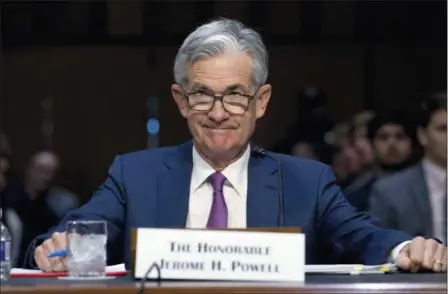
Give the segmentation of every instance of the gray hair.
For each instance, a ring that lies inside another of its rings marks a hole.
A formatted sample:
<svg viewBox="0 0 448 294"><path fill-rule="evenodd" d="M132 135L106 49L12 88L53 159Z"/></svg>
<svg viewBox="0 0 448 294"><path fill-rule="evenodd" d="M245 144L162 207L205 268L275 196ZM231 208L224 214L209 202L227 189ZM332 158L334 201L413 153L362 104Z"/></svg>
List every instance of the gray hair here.
<svg viewBox="0 0 448 294"><path fill-rule="evenodd" d="M210 22L199 27L186 38L179 50L175 59L174 68L174 78L176 83L184 87L188 84L188 80L186 67L188 63L192 63L222 54L231 53L246 52L253 60L252 79L253 84L257 87L262 85L266 82L268 74L268 53L260 35L256 31L245 26L241 23L237 21L224 18Z"/></svg>

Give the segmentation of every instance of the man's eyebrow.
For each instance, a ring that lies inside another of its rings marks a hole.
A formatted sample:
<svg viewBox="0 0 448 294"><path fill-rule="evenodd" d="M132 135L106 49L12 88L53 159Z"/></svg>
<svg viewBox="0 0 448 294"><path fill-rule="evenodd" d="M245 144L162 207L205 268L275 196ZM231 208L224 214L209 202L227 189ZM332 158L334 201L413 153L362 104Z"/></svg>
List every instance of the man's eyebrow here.
<svg viewBox="0 0 448 294"><path fill-rule="evenodd" d="M224 93L227 92L238 90L245 92L247 92L247 88L243 85L238 83L234 84L232 84L226 87L224 91L223 91ZM191 89L192 93L194 91L202 90L207 91L211 91L211 89L207 86L201 83L194 83Z"/></svg>
<svg viewBox="0 0 448 294"><path fill-rule="evenodd" d="M228 92L229 91L241 90L242 91L247 92L247 88L243 85L238 83L237 84L233 84L226 87L226 91Z"/></svg>
<svg viewBox="0 0 448 294"><path fill-rule="evenodd" d="M192 86L191 91L194 92L192 91L205 90L209 90L209 88L205 85L200 83L196 83Z"/></svg>

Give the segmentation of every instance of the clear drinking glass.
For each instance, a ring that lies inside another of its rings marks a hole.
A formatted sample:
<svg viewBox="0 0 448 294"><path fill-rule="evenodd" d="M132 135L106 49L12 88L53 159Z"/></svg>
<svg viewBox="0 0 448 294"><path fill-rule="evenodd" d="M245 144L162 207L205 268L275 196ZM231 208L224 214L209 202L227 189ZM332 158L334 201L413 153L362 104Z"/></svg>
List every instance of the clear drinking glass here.
<svg viewBox="0 0 448 294"><path fill-rule="evenodd" d="M107 223L104 221L72 221L67 223L66 228L68 243L68 276L76 278L101 278L106 276L107 252L106 253L107 233Z"/></svg>

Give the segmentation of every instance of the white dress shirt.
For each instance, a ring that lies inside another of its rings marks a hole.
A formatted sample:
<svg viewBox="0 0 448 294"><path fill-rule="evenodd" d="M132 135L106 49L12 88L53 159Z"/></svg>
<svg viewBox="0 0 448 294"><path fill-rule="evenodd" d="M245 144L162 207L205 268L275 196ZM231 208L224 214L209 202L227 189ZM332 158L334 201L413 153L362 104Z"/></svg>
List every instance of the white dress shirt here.
<svg viewBox="0 0 448 294"><path fill-rule="evenodd" d="M244 154L236 161L228 166L221 172L226 178L223 189L224 196L228 210L228 228L246 228L246 213L247 197L248 175L248 165L250 157L250 145ZM189 208L187 217L186 228L205 228L207 224L212 204L213 189L207 178L216 171L204 160L203 160L194 147L192 148L193 168L190 186ZM409 242L403 242L394 248L390 254L388 262L394 262L400 251Z"/></svg>
<svg viewBox="0 0 448 294"><path fill-rule="evenodd" d="M226 178L223 189L224 196L228 210L228 228L246 228L246 208L248 176L248 166L250 155L250 146L239 159L228 166L221 172ZM193 168L190 187L189 209L187 219L187 228L205 228L207 223L212 204L213 188L207 179L211 175L216 172L198 153L193 147Z"/></svg>
<svg viewBox="0 0 448 294"><path fill-rule="evenodd" d="M439 166L426 159L424 159L422 165L424 170L426 185L427 183L428 194L432 215L433 230L434 236L440 240L444 240L444 226L448 225L444 221L444 209L446 193L446 178L447 174L446 170Z"/></svg>

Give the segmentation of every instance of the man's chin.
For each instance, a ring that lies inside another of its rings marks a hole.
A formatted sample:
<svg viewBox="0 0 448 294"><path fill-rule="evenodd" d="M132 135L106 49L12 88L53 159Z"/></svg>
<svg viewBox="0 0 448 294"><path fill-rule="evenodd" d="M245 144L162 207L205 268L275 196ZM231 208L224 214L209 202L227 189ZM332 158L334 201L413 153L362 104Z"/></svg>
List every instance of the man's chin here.
<svg viewBox="0 0 448 294"><path fill-rule="evenodd" d="M227 141L218 141L220 140L212 142L207 142L206 144L206 148L210 154L212 156L216 156L226 158L230 156L231 158L232 154L234 154L236 147L236 145L231 143Z"/></svg>
<svg viewBox="0 0 448 294"><path fill-rule="evenodd" d="M213 145L208 145L207 148L209 151L211 153L215 155L224 155L230 153L233 148L228 147L225 145L219 145L211 144Z"/></svg>

